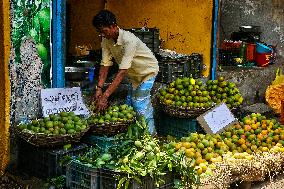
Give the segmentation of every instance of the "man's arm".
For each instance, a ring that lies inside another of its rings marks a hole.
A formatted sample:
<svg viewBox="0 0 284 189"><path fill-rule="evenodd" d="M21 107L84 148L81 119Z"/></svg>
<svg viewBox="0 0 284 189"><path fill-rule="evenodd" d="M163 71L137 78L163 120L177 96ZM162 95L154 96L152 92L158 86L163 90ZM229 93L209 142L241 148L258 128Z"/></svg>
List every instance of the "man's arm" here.
<svg viewBox="0 0 284 189"><path fill-rule="evenodd" d="M108 100L109 96L116 90L123 79L127 73L127 69L120 69L116 75L113 81L104 93L98 98L98 102L97 107L99 111L107 108Z"/></svg>
<svg viewBox="0 0 284 189"><path fill-rule="evenodd" d="M127 69L120 69L116 75L113 81L107 89L103 95L104 97L108 98L118 87L122 81L124 77L125 77L127 73Z"/></svg>
<svg viewBox="0 0 284 189"><path fill-rule="evenodd" d="M99 80L97 85L96 92L95 96L97 100L103 93L102 92L102 89L107 77L109 69L109 66L102 66L104 65L100 66L99 76Z"/></svg>

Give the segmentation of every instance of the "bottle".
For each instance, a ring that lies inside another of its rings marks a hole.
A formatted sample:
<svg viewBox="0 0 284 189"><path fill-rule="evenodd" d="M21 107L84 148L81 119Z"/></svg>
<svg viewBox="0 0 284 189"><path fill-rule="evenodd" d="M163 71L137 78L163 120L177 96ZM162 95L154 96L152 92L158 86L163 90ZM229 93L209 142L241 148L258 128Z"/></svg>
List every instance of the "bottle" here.
<svg viewBox="0 0 284 189"><path fill-rule="evenodd" d="M239 58L241 59L240 62L240 63L244 64L242 63L245 63L246 59L246 45L247 47L246 42L242 42L240 47Z"/></svg>

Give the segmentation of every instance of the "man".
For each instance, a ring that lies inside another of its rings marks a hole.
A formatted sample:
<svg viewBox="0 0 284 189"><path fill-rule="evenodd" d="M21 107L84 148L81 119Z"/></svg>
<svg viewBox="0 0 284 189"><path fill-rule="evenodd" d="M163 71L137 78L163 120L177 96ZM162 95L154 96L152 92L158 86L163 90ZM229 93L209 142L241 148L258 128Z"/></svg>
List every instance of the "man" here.
<svg viewBox="0 0 284 189"><path fill-rule="evenodd" d="M127 31L121 29L117 26L115 14L107 10L101 10L93 19L93 25L102 36L102 60L99 75L99 79L95 95L97 102L97 106L99 110L104 110L107 106L109 96L117 89L124 77L128 76L130 83L127 99L127 104L132 105L138 114L145 117L150 132L153 136L155 133L153 114L153 108L151 103L150 92L153 86L159 68L157 60L149 48L138 38L133 34ZM113 64L112 60L113 58L118 65L119 69L113 81L103 93L102 89L108 74L109 68Z"/></svg>

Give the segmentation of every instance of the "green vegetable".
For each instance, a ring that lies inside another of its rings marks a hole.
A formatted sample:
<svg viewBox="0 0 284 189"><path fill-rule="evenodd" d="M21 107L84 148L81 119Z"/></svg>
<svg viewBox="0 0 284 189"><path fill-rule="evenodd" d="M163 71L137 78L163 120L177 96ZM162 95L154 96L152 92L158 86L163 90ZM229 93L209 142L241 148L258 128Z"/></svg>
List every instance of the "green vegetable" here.
<svg viewBox="0 0 284 189"><path fill-rule="evenodd" d="M141 141L135 141L135 143L134 143L136 147L142 147L142 145Z"/></svg>
<svg viewBox="0 0 284 189"><path fill-rule="evenodd" d="M111 158L111 154L103 154L101 157L102 161L109 161Z"/></svg>

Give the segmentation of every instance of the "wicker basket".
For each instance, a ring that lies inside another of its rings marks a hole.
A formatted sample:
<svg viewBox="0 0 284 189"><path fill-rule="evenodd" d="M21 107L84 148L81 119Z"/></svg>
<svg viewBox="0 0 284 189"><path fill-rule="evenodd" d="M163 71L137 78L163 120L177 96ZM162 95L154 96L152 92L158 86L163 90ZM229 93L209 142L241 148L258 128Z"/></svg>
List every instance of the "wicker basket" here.
<svg viewBox="0 0 284 189"><path fill-rule="evenodd" d="M51 147L60 145L64 145L70 143L80 142L81 137L89 130L89 127L88 127L83 131L74 134L56 135L50 135L39 133L34 133L26 129L22 130L21 130L17 127L16 126L15 130L18 135L29 143L35 146L40 147Z"/></svg>
<svg viewBox="0 0 284 189"><path fill-rule="evenodd" d="M167 114L173 117L182 118L195 118L199 116L212 108L213 106L212 107L204 108L194 108L186 107L170 106L166 105L160 101L159 102L159 103L161 110L165 112Z"/></svg>
<svg viewBox="0 0 284 189"><path fill-rule="evenodd" d="M118 122L112 123L114 122L107 122L100 124L89 124L90 128L90 130L94 133L98 135L103 135L112 136L121 133L126 132L127 129L129 125L135 122L135 119L131 120Z"/></svg>

